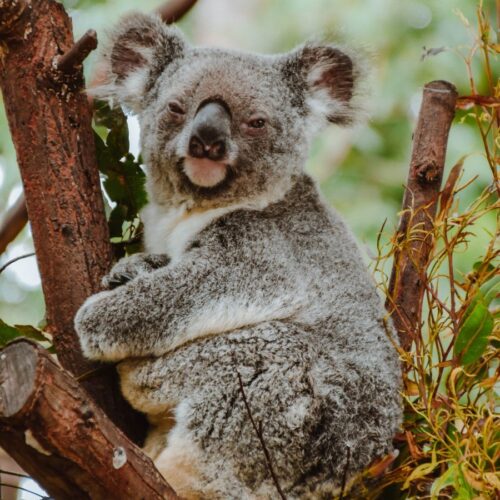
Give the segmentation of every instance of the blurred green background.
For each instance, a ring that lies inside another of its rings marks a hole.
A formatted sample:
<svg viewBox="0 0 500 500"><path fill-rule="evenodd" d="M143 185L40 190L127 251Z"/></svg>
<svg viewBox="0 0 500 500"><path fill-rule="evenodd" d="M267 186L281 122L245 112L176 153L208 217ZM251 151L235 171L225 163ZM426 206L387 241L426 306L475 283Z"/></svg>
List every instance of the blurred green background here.
<svg viewBox="0 0 500 500"><path fill-rule="evenodd" d="M464 62L455 49L466 50L472 44L476 4L474 0L201 0L180 24L193 43L215 45L268 53L287 50L307 39L323 35L337 37L367 53L373 70L367 80L366 102L369 119L352 131L330 126L313 144L307 168L319 182L325 196L347 219L369 257L375 255L377 234L386 219L385 233L389 236L396 224L409 162L412 134L420 103L422 87L426 82L437 79L447 79L457 86L460 94L470 94ZM35 258L28 258L15 263L0 275L0 318L9 323L38 323L43 316L44 305ZM464 180L479 176L475 183L461 194L461 203L468 204L491 182L491 174L481 153L482 143L474 121L464 112L458 114L451 131L447 159L447 170L464 155L470 155L465 164ZM95 28L102 40L106 30L122 13L135 8L150 12L163 2L156 0L143 0L139 3L131 0L64 0L65 5L73 18L75 37L81 36L88 28ZM22 189L13 148L2 107L0 113L0 214L15 201ZM466 253L456 260L459 271L467 272L484 247L494 224L493 217L481 221ZM25 228L0 258L0 265L10 259L33 250L29 228ZM447 49L437 55L422 60L423 47ZM494 0L484 1L485 11L492 17L495 11ZM91 74L95 53L86 60L86 75ZM137 143L137 126L131 122L131 144ZM470 30L465 26L458 9L471 23ZM486 87L478 72L478 91Z"/></svg>

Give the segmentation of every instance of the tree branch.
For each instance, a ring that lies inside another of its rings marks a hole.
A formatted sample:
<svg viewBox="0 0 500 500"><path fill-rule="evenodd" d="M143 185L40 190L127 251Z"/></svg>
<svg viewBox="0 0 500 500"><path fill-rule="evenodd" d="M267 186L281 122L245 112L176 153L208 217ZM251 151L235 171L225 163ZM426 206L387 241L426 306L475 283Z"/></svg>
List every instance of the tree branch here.
<svg viewBox="0 0 500 500"><path fill-rule="evenodd" d="M58 366L47 352L36 344L26 340L19 340L10 344L0 352L0 414L1 444L15 460L29 452L32 459L22 465L26 471L36 477L50 494L59 499L123 499L128 498L171 499L178 498L154 467L151 461L115 427L75 380Z"/></svg>
<svg viewBox="0 0 500 500"><path fill-rule="evenodd" d="M6 249L9 243L13 241L25 226L28 220L26 205L24 194L21 194L15 202L5 213L0 222L0 254L2 254Z"/></svg>
<svg viewBox="0 0 500 500"><path fill-rule="evenodd" d="M437 207L437 201L443 174L449 129L454 116L457 93L453 85L445 81L434 81L424 87L423 99L414 136L413 147L408 179L403 202L402 212L396 237L398 248L394 256L394 262L389 287L389 295L386 306L391 314L403 348L408 350L420 326L420 314L425 289L423 275L426 269L432 247L432 229Z"/></svg>
<svg viewBox="0 0 500 500"><path fill-rule="evenodd" d="M165 23L170 24L177 22L179 20L193 7L197 0L170 0L170 1L160 6L156 11L158 13Z"/></svg>
<svg viewBox="0 0 500 500"><path fill-rule="evenodd" d="M79 69L84 60L89 54L93 50L97 49L97 35L95 30L88 30L73 46L71 49L60 58L57 64L58 70L64 73L70 73Z"/></svg>
<svg viewBox="0 0 500 500"><path fill-rule="evenodd" d="M262 422L260 422L258 426L254 418L245 393L242 379L240 373L236 369L236 374L238 379L240 392L241 392L244 404L252 426L260 442L268 470L280 497L284 500L286 500L286 497L281 487L273 466L273 462L272 460L264 439L262 429Z"/></svg>

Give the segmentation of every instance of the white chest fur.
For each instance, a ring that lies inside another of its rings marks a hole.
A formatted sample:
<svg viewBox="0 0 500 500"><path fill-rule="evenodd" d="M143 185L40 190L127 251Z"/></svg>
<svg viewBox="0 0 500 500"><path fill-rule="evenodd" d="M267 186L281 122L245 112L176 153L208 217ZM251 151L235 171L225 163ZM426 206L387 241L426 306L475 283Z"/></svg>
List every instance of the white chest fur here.
<svg viewBox="0 0 500 500"><path fill-rule="evenodd" d="M241 209L260 210L281 199L292 185L288 179L274 186L272 190L266 191L243 202L223 207L204 210L188 210L185 205L174 207L167 207L151 202L143 210L141 214L145 230L145 251L151 253L167 253L173 262L181 258L186 249L195 236L214 220L230 212Z"/></svg>
<svg viewBox="0 0 500 500"><path fill-rule="evenodd" d="M165 208L159 205L154 204L150 204L142 211L142 217L145 229L145 251L152 253L167 253L174 262L180 258L185 251L188 245L200 231L211 223L215 219L240 207L233 206L211 209L203 211L189 211L183 206Z"/></svg>

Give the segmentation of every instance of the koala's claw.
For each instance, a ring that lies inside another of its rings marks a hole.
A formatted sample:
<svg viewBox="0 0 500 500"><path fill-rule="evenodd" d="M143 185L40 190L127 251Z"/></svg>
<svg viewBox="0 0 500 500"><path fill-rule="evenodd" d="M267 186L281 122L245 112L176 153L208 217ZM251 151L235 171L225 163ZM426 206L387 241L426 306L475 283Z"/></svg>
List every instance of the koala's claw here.
<svg viewBox="0 0 500 500"><path fill-rule="evenodd" d="M140 275L149 273L155 269L167 265L169 260L166 255L158 254L153 254L139 253L123 258L117 262L111 270L102 280L102 285L107 289L113 289L125 284Z"/></svg>
<svg viewBox="0 0 500 500"><path fill-rule="evenodd" d="M102 284L105 288L109 289L113 289L119 286L123 285L129 281L131 281L135 276L130 273L117 274L113 273L113 275L109 275L105 276L102 280Z"/></svg>

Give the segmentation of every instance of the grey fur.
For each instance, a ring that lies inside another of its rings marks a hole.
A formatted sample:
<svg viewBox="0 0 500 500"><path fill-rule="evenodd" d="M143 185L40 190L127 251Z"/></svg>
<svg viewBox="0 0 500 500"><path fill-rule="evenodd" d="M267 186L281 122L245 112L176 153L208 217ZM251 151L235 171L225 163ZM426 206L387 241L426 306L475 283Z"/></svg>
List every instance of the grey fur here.
<svg viewBox="0 0 500 500"><path fill-rule="evenodd" d="M169 482L186 498L278 498L257 435L252 427L238 383L239 372L254 419L262 424L263 434L281 485L288 498L329 498L341 484L349 450L348 477L354 477L374 459L392 450L391 440L401 421L401 374L397 354L384 326L384 310L352 235L338 215L323 203L312 180L302 172L311 136L328 121L345 123L353 119L352 98L359 72L349 57L331 45L307 45L285 55L267 56L189 47L177 30L162 25L156 18L135 14L120 22L103 57L109 83L95 93L118 100L140 114L143 154L147 164L150 202L144 213L147 252L121 260L103 282L110 289L89 298L77 314L75 323L85 355L95 360L118 361L123 393L133 406L147 414L153 425L146 447ZM221 99L230 110L232 123L228 176L220 185L205 189L193 184L183 171L190 125L201 103L208 99ZM256 111L268 117L266 128L259 136L244 135L242 124ZM168 102L174 99L186 109L182 120L169 114ZM184 237L172 238L177 224L190 217ZM122 58L113 67L113 53ZM133 85L126 79L134 75Z"/></svg>

